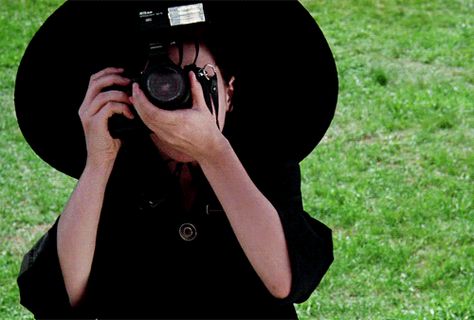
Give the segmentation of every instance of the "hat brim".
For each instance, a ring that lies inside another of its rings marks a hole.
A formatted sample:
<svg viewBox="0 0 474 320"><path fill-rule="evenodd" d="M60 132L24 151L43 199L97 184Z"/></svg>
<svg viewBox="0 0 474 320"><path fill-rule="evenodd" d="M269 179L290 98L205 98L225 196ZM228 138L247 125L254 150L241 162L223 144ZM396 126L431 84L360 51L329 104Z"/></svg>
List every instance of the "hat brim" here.
<svg viewBox="0 0 474 320"><path fill-rule="evenodd" d="M310 153L323 137L333 117L337 101L338 87L337 72L333 56L325 38L315 21L302 5L296 1L252 1L224 2L210 1L205 3L213 15L213 23L219 26L222 33L222 44L237 60L238 86L235 94L234 110L226 121L224 132L238 153L248 157L265 157L300 161ZM25 139L39 156L56 169L73 177L79 177L84 167L87 155L83 131L78 112L88 86L90 75L110 66L121 67L135 72L140 71L146 61L146 53L137 33L134 17L137 8L143 4L150 5L151 1L67 1L44 23L29 44L18 69L15 90L15 103L18 122Z"/></svg>

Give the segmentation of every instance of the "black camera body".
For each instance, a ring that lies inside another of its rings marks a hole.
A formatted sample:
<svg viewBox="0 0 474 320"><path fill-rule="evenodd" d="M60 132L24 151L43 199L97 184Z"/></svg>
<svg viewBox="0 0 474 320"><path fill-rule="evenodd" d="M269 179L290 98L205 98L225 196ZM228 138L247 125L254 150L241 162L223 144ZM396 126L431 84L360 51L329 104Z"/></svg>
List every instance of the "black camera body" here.
<svg viewBox="0 0 474 320"><path fill-rule="evenodd" d="M138 83L141 89L151 103L157 107L168 110L174 110L192 107L192 99L189 72L194 72L202 87L204 96L209 110L214 113L212 102L214 105L217 119L218 105L217 78L214 66L210 65L199 67L195 65L199 51L199 42L195 37L196 55L193 63L182 67L182 41L190 38L191 30L195 30L201 25L207 23L203 3L164 8L140 10L138 14L138 24L141 38L149 52L145 67L138 76L132 77L132 82ZM109 132L113 138L124 138L129 135L135 133L150 132L138 116L136 112L132 107L136 119L130 120L121 115L114 115L109 120ZM177 46L180 52L179 63L175 64L168 56L168 51L171 45ZM111 86L105 90L121 90L131 96L131 85L126 87Z"/></svg>

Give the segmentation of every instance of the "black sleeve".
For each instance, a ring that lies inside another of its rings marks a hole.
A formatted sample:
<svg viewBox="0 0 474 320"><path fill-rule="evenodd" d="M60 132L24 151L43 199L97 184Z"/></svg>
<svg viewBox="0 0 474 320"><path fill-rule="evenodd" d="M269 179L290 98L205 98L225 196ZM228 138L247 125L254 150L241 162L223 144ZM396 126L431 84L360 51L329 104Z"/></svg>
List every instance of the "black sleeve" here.
<svg viewBox="0 0 474 320"><path fill-rule="evenodd" d="M303 208L301 192L301 183L300 168L298 163L285 163L268 166L257 174L257 184L262 192L276 208L280 217L286 238L292 273L292 284L289 296L279 300L282 304L291 303L301 303L306 301L319 284L330 266L334 260L333 253L332 231L326 225L310 216Z"/></svg>
<svg viewBox="0 0 474 320"><path fill-rule="evenodd" d="M67 318L71 316L72 312L68 296L66 291L57 253L56 238L58 218L52 227L35 245L24 257L22 263L17 282L20 293L20 303L34 314L37 319Z"/></svg>

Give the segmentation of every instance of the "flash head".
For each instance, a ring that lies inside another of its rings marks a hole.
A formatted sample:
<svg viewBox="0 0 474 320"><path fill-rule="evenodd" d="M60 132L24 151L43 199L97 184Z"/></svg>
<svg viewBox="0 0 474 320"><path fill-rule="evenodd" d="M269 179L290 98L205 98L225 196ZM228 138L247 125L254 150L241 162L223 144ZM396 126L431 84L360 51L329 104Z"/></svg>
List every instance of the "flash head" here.
<svg viewBox="0 0 474 320"><path fill-rule="evenodd" d="M206 16L204 11L204 7L202 3L197 3L195 4L185 5L156 9L152 8L150 9L142 10L138 13L140 32L149 41L163 40L170 36L171 29L175 35L176 31L187 27L193 25L207 22Z"/></svg>

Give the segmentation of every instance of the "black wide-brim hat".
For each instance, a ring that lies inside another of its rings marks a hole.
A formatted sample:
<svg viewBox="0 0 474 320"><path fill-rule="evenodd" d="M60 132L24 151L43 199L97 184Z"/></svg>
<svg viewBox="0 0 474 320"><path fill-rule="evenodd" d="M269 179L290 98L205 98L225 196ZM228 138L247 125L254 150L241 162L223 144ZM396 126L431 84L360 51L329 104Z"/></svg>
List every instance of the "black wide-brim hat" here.
<svg viewBox="0 0 474 320"><path fill-rule="evenodd" d="M211 28L220 34L219 47L232 56L236 78L236 91L234 97L234 108L226 120L224 132L239 156L246 158L258 157L263 160L274 161L286 160L301 161L315 148L326 132L334 115L338 91L337 73L334 59L324 35L308 11L298 1L204 1L204 7L211 23ZM148 55L143 48L136 24L137 9L146 6L174 6L188 3L181 1L75 1L69 0L51 15L37 32L28 46L18 69L15 91L16 114L23 135L34 151L45 161L58 170L73 177L79 177L85 165L87 154L84 135L78 111L86 92L91 75L107 67L123 67L130 70L141 71Z"/></svg>

